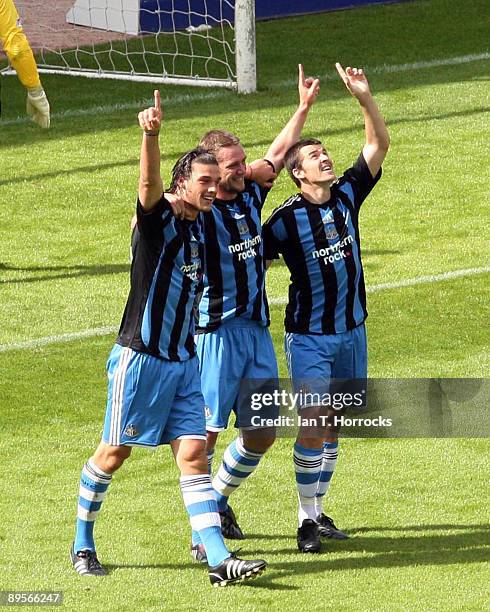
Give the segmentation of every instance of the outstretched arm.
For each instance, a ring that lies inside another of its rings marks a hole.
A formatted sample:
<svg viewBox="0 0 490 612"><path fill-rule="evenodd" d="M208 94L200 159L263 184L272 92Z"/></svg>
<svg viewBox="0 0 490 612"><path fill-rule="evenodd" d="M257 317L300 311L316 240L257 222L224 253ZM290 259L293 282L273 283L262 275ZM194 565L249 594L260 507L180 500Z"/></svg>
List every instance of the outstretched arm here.
<svg viewBox="0 0 490 612"><path fill-rule="evenodd" d="M160 158L159 135L162 117L162 112L160 98L160 91L154 90L154 106L147 109L139 113L138 118L139 124L143 131L140 160L139 197L143 209L149 210L155 206L161 198L163 191L163 183L160 174Z"/></svg>
<svg viewBox="0 0 490 612"><path fill-rule="evenodd" d="M303 66L299 63L298 68L299 76L298 80L299 104L297 109L288 122L270 146L265 157L274 165L277 174L282 169L284 157L288 149L299 140L304 125L310 109L319 93L320 85L319 79L314 79L310 77L305 79Z"/></svg>
<svg viewBox="0 0 490 612"><path fill-rule="evenodd" d="M50 124L50 107L45 93L40 81L35 59L28 41L19 22L19 16L12 0L0 1L0 41L12 67L16 70L19 79L28 92L26 107L28 115L43 128L48 128Z"/></svg>
<svg viewBox="0 0 490 612"><path fill-rule="evenodd" d="M385 122L373 97L366 77L362 69L347 67L345 71L340 63L336 63L336 68L341 78L344 82L348 90L358 101L364 116L366 142L363 148L363 154L373 178L378 173L384 160L390 144L390 140Z"/></svg>

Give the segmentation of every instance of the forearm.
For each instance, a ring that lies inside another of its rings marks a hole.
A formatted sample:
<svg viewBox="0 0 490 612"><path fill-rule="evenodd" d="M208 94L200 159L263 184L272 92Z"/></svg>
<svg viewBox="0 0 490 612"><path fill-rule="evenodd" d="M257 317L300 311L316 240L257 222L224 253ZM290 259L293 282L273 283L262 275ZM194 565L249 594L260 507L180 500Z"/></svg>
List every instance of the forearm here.
<svg viewBox="0 0 490 612"><path fill-rule="evenodd" d="M160 174L160 156L159 137L157 133L153 132L147 133L143 132L142 139L140 159L139 198L143 208L148 209L152 208L161 198L163 191L163 183Z"/></svg>
<svg viewBox="0 0 490 612"><path fill-rule="evenodd" d="M269 148L265 157L273 163L277 174L283 166L284 157L288 149L299 140L309 112L310 106L302 102L288 122L274 140Z"/></svg>
<svg viewBox="0 0 490 612"><path fill-rule="evenodd" d="M374 178L379 171L388 151L390 140L386 125L377 105L371 95L365 100L359 100L364 118L365 126L365 144L363 148L363 155L370 171Z"/></svg>
<svg viewBox="0 0 490 612"><path fill-rule="evenodd" d="M387 151L389 147L390 140L387 128L385 122L373 97L369 96L366 100L359 101L364 118L366 145L375 147Z"/></svg>

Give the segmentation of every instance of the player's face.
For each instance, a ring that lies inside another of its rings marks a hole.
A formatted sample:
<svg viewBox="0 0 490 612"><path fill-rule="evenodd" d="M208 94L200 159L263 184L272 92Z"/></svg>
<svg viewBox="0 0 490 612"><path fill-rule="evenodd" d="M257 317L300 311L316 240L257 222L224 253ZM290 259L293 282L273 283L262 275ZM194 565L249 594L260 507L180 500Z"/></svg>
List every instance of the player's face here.
<svg viewBox="0 0 490 612"><path fill-rule="evenodd" d="M333 162L325 148L320 144L308 145L302 148L299 153L300 157L300 165L295 172L298 179L302 182L321 185L326 183L330 185L336 178L333 168Z"/></svg>
<svg viewBox="0 0 490 612"><path fill-rule="evenodd" d="M221 192L228 194L236 194L244 191L245 187L244 179L246 170L245 160L246 158L244 150L241 145L235 145L224 147L218 151L216 157L218 162L221 178L219 187Z"/></svg>
<svg viewBox="0 0 490 612"><path fill-rule="evenodd" d="M193 209L199 212L208 212L211 208L213 202L216 196L220 177L218 166L213 164L208 164L194 163L192 166L192 172L190 177L184 181L184 185L183 198Z"/></svg>

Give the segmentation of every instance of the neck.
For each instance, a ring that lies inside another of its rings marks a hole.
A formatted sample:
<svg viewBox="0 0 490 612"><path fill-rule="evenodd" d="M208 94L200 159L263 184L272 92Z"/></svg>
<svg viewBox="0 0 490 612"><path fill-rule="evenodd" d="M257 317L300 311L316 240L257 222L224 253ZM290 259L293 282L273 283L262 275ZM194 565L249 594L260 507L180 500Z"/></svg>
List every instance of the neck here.
<svg viewBox="0 0 490 612"><path fill-rule="evenodd" d="M329 200L331 195L330 183L322 185L308 184L303 183L301 186L301 193L306 199L312 203L317 204L321 204Z"/></svg>
<svg viewBox="0 0 490 612"><path fill-rule="evenodd" d="M199 213L199 211L191 206L190 207L189 203L185 202L184 215L184 219L187 220L194 221L197 217Z"/></svg>
<svg viewBox="0 0 490 612"><path fill-rule="evenodd" d="M230 201L236 198L237 194L236 192L232 192L223 190L219 187L217 193L216 197L221 200L226 201Z"/></svg>

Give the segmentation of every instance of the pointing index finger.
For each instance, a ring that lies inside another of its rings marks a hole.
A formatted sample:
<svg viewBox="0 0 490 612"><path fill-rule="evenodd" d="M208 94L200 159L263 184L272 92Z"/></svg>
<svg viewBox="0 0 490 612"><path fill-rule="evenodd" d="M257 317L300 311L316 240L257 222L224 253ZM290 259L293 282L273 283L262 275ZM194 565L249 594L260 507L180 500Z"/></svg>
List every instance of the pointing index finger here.
<svg viewBox="0 0 490 612"><path fill-rule="evenodd" d="M335 65L336 68L338 73L344 82L348 81L347 80L347 76L342 66L338 61Z"/></svg>
<svg viewBox="0 0 490 612"><path fill-rule="evenodd" d="M304 70L302 63L298 64L299 78L300 83L305 83Z"/></svg>
<svg viewBox="0 0 490 612"><path fill-rule="evenodd" d="M161 103L160 94L159 90L154 90L154 107L159 111L161 108Z"/></svg>

